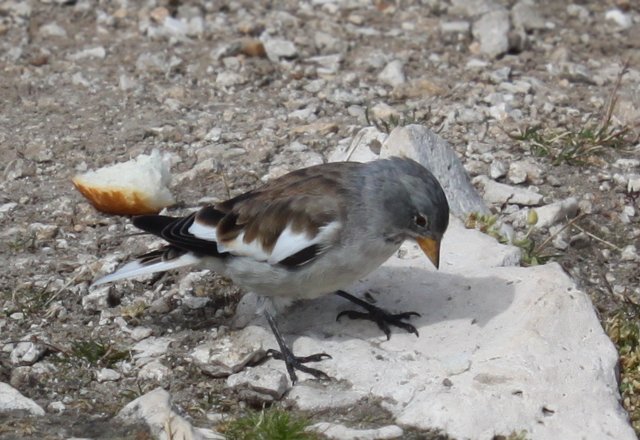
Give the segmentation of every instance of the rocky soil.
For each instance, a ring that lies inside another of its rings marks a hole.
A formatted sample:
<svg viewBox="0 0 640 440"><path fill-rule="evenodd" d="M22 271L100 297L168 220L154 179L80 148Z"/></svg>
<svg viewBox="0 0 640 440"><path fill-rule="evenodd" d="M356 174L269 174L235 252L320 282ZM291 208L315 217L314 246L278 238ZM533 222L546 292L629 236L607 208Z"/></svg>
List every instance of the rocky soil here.
<svg viewBox="0 0 640 440"><path fill-rule="evenodd" d="M623 350L623 401L640 433L639 380L628 372L638 366L637 320L640 302L640 142L640 7L626 0L565 2L541 1L443 0L407 1L325 0L269 2L1 0L0 5L0 147L0 382L8 383L39 405L23 408L40 416L22 419L0 413L0 438L148 438L146 427L114 422L111 418L133 399L160 386L169 390L176 406L197 425L218 429L220 420L240 415L247 406L261 406L201 363L197 347L227 337L241 291L212 273L177 273L90 290L89 283L131 256L151 249L157 241L136 234L127 218L105 215L94 210L71 185L73 175L158 149L171 156L174 194L179 203L168 211L173 214L240 193L289 170L326 161L336 146L347 147L361 129L374 124L382 133L400 124L419 123L431 128L452 145L497 217L480 216L467 223L521 246L525 265L555 259L590 296L603 321ZM388 416L377 402L361 402L350 412L317 416L354 427L372 429L386 425ZM530 207L560 203L531 215ZM422 439L428 434L407 430L404 435Z"/></svg>

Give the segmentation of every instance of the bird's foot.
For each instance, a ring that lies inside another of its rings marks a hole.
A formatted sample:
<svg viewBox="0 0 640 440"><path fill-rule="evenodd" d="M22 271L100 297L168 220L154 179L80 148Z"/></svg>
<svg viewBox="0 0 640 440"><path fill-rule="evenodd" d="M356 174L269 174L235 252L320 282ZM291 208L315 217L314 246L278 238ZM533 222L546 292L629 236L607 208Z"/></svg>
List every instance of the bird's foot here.
<svg viewBox="0 0 640 440"><path fill-rule="evenodd" d="M325 353L317 353L309 356L301 357L296 356L287 348L284 352L273 349L267 350L266 354L274 359L280 360L284 361L292 383L295 385L298 379L295 370L300 371L311 375L320 380L330 380L330 377L325 373L320 370L306 366L305 363L312 362L317 362L328 359L331 359L331 356Z"/></svg>
<svg viewBox="0 0 640 440"><path fill-rule="evenodd" d="M320 380L330 380L329 376L320 370L309 367L303 364L310 362L317 362L331 358L331 356L325 353L317 353L309 356L301 357L295 356L284 340L276 324L274 319L269 313L265 311L265 315L279 346L280 350L271 349L267 350L266 354L274 359L284 360L290 379L294 386L298 380L296 370L309 374Z"/></svg>
<svg viewBox="0 0 640 440"><path fill-rule="evenodd" d="M419 336L418 330L412 325L403 321L415 317L422 316L416 312L407 312L395 314L390 313L381 308L369 303L343 291L337 291L336 294L364 308L366 312L350 310L340 312L335 319L338 320L343 316L353 319L365 319L375 322L378 326L385 334L389 341L391 332L390 325L403 329L409 333Z"/></svg>

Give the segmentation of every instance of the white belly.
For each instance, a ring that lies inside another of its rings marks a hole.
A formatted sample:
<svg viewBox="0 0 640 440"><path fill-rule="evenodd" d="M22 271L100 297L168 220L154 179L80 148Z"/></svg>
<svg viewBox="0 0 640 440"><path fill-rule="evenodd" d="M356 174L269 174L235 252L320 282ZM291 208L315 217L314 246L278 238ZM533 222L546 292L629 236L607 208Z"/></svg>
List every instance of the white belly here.
<svg viewBox="0 0 640 440"><path fill-rule="evenodd" d="M368 243L359 243L358 245L329 251L308 264L296 269L287 269L279 266L253 260L248 258L236 258L227 261L225 272L237 285L260 295L280 297L288 297L294 299L305 299L314 298L346 287L365 276L380 266L399 248L398 244L386 243L375 240Z"/></svg>

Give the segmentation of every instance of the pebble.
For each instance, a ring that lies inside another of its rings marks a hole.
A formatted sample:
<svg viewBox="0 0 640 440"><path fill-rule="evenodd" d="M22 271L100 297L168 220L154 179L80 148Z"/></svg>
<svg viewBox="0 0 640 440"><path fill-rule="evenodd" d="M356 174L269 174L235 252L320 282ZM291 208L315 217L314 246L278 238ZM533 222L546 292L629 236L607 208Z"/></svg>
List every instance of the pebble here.
<svg viewBox="0 0 640 440"><path fill-rule="evenodd" d="M173 341L173 339L168 337L149 337L135 344L132 349L135 353L133 357L138 365L149 363L150 359L165 355L169 346Z"/></svg>
<svg viewBox="0 0 640 440"><path fill-rule="evenodd" d="M545 29L546 26L544 18L536 4L528 0L520 0L511 8L511 16L514 27L523 29L529 31Z"/></svg>
<svg viewBox="0 0 640 440"><path fill-rule="evenodd" d="M577 199L573 197L571 197L564 200L539 207L535 209L538 219L535 227L549 227L559 222L567 221L573 218L577 215L579 207Z"/></svg>
<svg viewBox="0 0 640 440"><path fill-rule="evenodd" d="M298 54L297 49L294 43L290 41L282 39L269 39L263 42L264 47L267 56L270 61L274 62L278 62L281 58L288 59L296 57Z"/></svg>
<svg viewBox="0 0 640 440"><path fill-rule="evenodd" d="M266 365L260 365L256 367L248 368L236 374L230 375L226 381L226 387L232 389L245 397L256 398L261 401L269 401L280 400L289 387L288 376L284 370L272 368Z"/></svg>
<svg viewBox="0 0 640 440"><path fill-rule="evenodd" d="M470 30L471 26L468 21L456 21L444 22L444 21L440 23L440 28L441 32L446 33L457 33L468 34Z"/></svg>
<svg viewBox="0 0 640 440"><path fill-rule="evenodd" d="M487 202L498 205L502 205L508 203L527 206L539 205L542 201L543 197L541 194L525 189L511 186L493 181L486 176L482 175L473 179L473 183L480 186L484 191L484 198Z"/></svg>
<svg viewBox="0 0 640 440"><path fill-rule="evenodd" d="M66 405L61 401L52 401L54 402L50 402L47 406L47 412L54 413L59 413L57 414L63 413L66 409Z"/></svg>
<svg viewBox="0 0 640 440"><path fill-rule="evenodd" d="M99 286L91 290L89 294L82 296L82 306L85 311L92 312L97 312L109 308L109 298L112 293L114 286L110 284Z"/></svg>
<svg viewBox="0 0 640 440"><path fill-rule="evenodd" d="M504 177L507 173L507 166L504 161L497 160L491 161L489 172L490 177L494 180Z"/></svg>
<svg viewBox="0 0 640 440"><path fill-rule="evenodd" d="M630 244L626 246L622 249L620 257L622 261L637 261L638 259L638 254L635 245Z"/></svg>
<svg viewBox="0 0 640 440"><path fill-rule="evenodd" d="M501 8L488 12L483 15L473 24L472 31L473 36L479 43L479 52L494 57L504 54L509 48L509 39L508 35L510 28L510 23L509 14L506 9Z"/></svg>
<svg viewBox="0 0 640 440"><path fill-rule="evenodd" d="M159 361L151 361L143 366L138 372L137 376L138 380L161 382L164 379L170 375L171 369L164 365Z"/></svg>
<svg viewBox="0 0 640 440"><path fill-rule="evenodd" d="M4 179L8 181L16 180L22 178L35 176L36 172L36 167L34 162L19 158L20 159L15 159L7 164L4 169Z"/></svg>
<svg viewBox="0 0 640 440"><path fill-rule="evenodd" d="M633 22L631 15L625 13L618 9L610 9L605 14L605 18L607 21L615 23L620 29L627 29L632 26Z"/></svg>
<svg viewBox="0 0 640 440"><path fill-rule="evenodd" d="M96 46L98 47L88 48L83 50L75 53L69 56L70 59L76 61L89 58L104 59L106 56L106 49L101 46Z"/></svg>
<svg viewBox="0 0 640 440"><path fill-rule="evenodd" d="M56 23L49 23L40 27L39 32L41 36L46 37L66 37L67 35L66 30Z"/></svg>
<svg viewBox="0 0 640 440"><path fill-rule="evenodd" d="M507 180L513 184L521 184L526 182L534 184L541 184L543 181L541 177L542 175L542 171L541 167L531 160L523 160L510 163L507 175Z"/></svg>
<svg viewBox="0 0 640 440"><path fill-rule="evenodd" d="M18 342L10 353L10 363L16 366L25 366L32 365L42 358L42 357L46 351L46 347L42 345L31 342Z"/></svg>
<svg viewBox="0 0 640 440"><path fill-rule="evenodd" d="M404 63L399 60L390 61L378 75L378 80L385 84L395 87L402 85L406 82L406 78L404 72Z"/></svg>
<svg viewBox="0 0 640 440"><path fill-rule="evenodd" d="M121 377L120 373L112 369L106 368L102 368L96 372L96 380L100 383L110 381L118 381Z"/></svg>
<svg viewBox="0 0 640 440"><path fill-rule="evenodd" d="M640 192L640 175L629 175L627 178L627 192L630 193Z"/></svg>

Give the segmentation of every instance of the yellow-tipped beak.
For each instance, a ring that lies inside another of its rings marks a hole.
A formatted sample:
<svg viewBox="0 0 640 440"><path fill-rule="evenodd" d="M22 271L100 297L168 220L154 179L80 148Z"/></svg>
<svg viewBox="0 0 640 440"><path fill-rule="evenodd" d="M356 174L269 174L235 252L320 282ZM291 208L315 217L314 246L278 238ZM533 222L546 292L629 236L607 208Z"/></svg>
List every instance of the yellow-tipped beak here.
<svg viewBox="0 0 640 440"><path fill-rule="evenodd" d="M416 239L416 240L422 250L425 254L432 262L436 268L439 268L440 242L433 239L429 237L420 237Z"/></svg>

